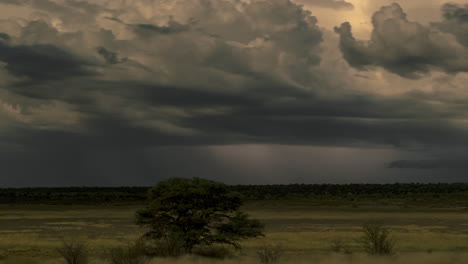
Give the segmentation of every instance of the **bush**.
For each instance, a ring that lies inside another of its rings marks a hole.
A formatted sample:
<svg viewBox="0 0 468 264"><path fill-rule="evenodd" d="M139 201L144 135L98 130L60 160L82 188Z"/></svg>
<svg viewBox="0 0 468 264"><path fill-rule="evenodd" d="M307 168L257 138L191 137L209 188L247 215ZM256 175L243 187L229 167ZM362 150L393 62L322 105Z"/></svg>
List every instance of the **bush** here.
<svg viewBox="0 0 468 264"><path fill-rule="evenodd" d="M330 250L333 252L338 253L342 251L345 246L345 244L343 240L341 239L335 239L330 242Z"/></svg>
<svg viewBox="0 0 468 264"><path fill-rule="evenodd" d="M156 257L175 257L179 256L183 254L183 242L174 237L167 236L162 239L154 239L142 237L140 240L143 248L147 256Z"/></svg>
<svg viewBox="0 0 468 264"><path fill-rule="evenodd" d="M210 258L223 259L233 256L232 251L228 248L224 246L207 246L205 247L199 247L195 248L193 253L197 255Z"/></svg>
<svg viewBox="0 0 468 264"><path fill-rule="evenodd" d="M68 241L64 240L62 241L62 245L61 247L57 249L57 251L65 260L67 264L86 264L89 262L88 251L85 243L81 241Z"/></svg>
<svg viewBox="0 0 468 264"><path fill-rule="evenodd" d="M348 246L343 239L339 238L332 240L329 247L331 251L337 253L352 254L352 252Z"/></svg>
<svg viewBox="0 0 468 264"><path fill-rule="evenodd" d="M283 247L280 245L263 245L257 252L258 259L261 264L270 264L277 263L281 257L283 255L284 251Z"/></svg>
<svg viewBox="0 0 468 264"><path fill-rule="evenodd" d="M145 254L145 249L140 241L135 243L127 245L113 248L108 251L107 258L111 264L146 264L149 260Z"/></svg>
<svg viewBox="0 0 468 264"><path fill-rule="evenodd" d="M363 226L363 230L364 234L359 241L362 246L367 253L373 255L389 255L394 254L395 250L394 247L395 243L391 233L391 231L379 224L367 224Z"/></svg>

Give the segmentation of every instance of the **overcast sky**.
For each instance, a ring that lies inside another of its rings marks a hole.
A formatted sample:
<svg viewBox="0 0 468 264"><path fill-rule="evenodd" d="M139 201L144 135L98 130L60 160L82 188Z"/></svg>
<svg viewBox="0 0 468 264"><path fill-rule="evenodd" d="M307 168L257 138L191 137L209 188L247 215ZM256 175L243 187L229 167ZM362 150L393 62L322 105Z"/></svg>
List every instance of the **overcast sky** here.
<svg viewBox="0 0 468 264"><path fill-rule="evenodd" d="M407 1L373 0L98 0L89 1L61 0L0 0L0 187L49 186L97 186L152 185L168 177L203 177L231 184L322 183L464 182L468 181L468 1L415 0Z"/></svg>

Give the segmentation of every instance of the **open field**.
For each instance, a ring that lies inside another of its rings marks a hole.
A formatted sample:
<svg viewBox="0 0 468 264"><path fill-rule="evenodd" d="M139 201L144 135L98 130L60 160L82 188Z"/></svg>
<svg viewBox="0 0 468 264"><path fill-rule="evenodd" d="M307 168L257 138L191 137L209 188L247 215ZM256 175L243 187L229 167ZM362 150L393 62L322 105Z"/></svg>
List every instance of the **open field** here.
<svg viewBox="0 0 468 264"><path fill-rule="evenodd" d="M356 208L324 207L310 206L306 203L260 202L247 204L243 209L255 218L261 219L266 225L266 237L245 242L243 251L237 253L237 257L226 260L209 260L196 257L187 257L179 259L155 259L154 263L256 263L255 250L266 243L281 244L285 251L284 263L446 263L464 263L468 257L468 210L461 208L442 209L430 208L362 207ZM0 205L0 254L3 258L0 263L60 263L54 250L60 245L62 238L78 238L86 240L98 264L103 251L113 246L132 241L145 231L134 224L133 219L135 211L142 206L135 205L127 206L110 205L106 206L23 205ZM366 256L361 250L356 240L361 234L362 225L369 222L379 222L392 229L396 239L398 255L385 258L375 258ZM335 239L342 239L353 254L335 254L330 251L330 242Z"/></svg>

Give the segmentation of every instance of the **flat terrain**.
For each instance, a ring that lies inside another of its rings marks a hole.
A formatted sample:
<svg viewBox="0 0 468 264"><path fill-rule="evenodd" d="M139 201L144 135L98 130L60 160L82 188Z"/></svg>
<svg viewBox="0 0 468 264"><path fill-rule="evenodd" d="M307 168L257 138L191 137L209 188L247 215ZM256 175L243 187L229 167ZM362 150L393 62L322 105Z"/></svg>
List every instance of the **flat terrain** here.
<svg viewBox="0 0 468 264"><path fill-rule="evenodd" d="M266 237L245 242L243 251L235 258L221 261L187 257L180 259L155 260L154 263L255 263L255 250L266 243L282 245L285 251L284 263L463 263L468 257L468 210L461 208L442 209L432 208L362 207L355 208L325 207L310 206L306 203L265 201L247 204L243 209L253 217L262 220L266 225ZM120 206L116 205L100 206L26 205L0 205L0 254L3 258L0 263L62 263L57 258L55 250L61 243L61 239L78 238L86 240L97 262L103 251L113 246L132 241L141 235L145 230L133 224L134 213L142 205ZM362 224L375 222L383 224L391 229L395 236L398 254L392 257L382 258L371 258L362 253L356 240L361 234ZM349 255L330 253L331 240L342 239L353 254Z"/></svg>

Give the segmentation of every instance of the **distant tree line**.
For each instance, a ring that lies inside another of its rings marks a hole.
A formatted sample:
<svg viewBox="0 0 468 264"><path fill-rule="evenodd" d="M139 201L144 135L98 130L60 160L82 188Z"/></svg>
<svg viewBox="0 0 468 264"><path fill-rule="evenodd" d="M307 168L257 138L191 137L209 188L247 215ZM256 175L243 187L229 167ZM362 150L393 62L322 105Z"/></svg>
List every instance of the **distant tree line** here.
<svg viewBox="0 0 468 264"><path fill-rule="evenodd" d="M242 185L228 186L233 191L238 192L245 201L266 200L301 199L346 203L369 201L374 201L398 203L406 203L410 202L414 203L430 201L434 203L449 203L459 205L468 205L468 183L461 183L447 184L443 183L435 184L400 184L298 184L276 185ZM65 187L61 188L0 188L0 203L59 203L63 204L72 203L141 203L146 200L149 187Z"/></svg>
<svg viewBox="0 0 468 264"><path fill-rule="evenodd" d="M468 199L468 184L464 183L447 184L443 183L433 184L422 184L416 183L404 184L396 183L394 184L299 184L277 185L242 185L230 186L234 190L242 194L245 198L254 200L271 199L296 198L313 198L319 196L324 196L344 198L360 197L377 198L396 198L408 196L428 196L441 197L437 195L443 195L450 194L456 196L466 196Z"/></svg>
<svg viewBox="0 0 468 264"><path fill-rule="evenodd" d="M63 204L72 203L104 203L123 202L128 203L137 202L141 202L145 200L147 196L148 187L61 187L59 188L4 188L0 189L0 203L59 203Z"/></svg>

